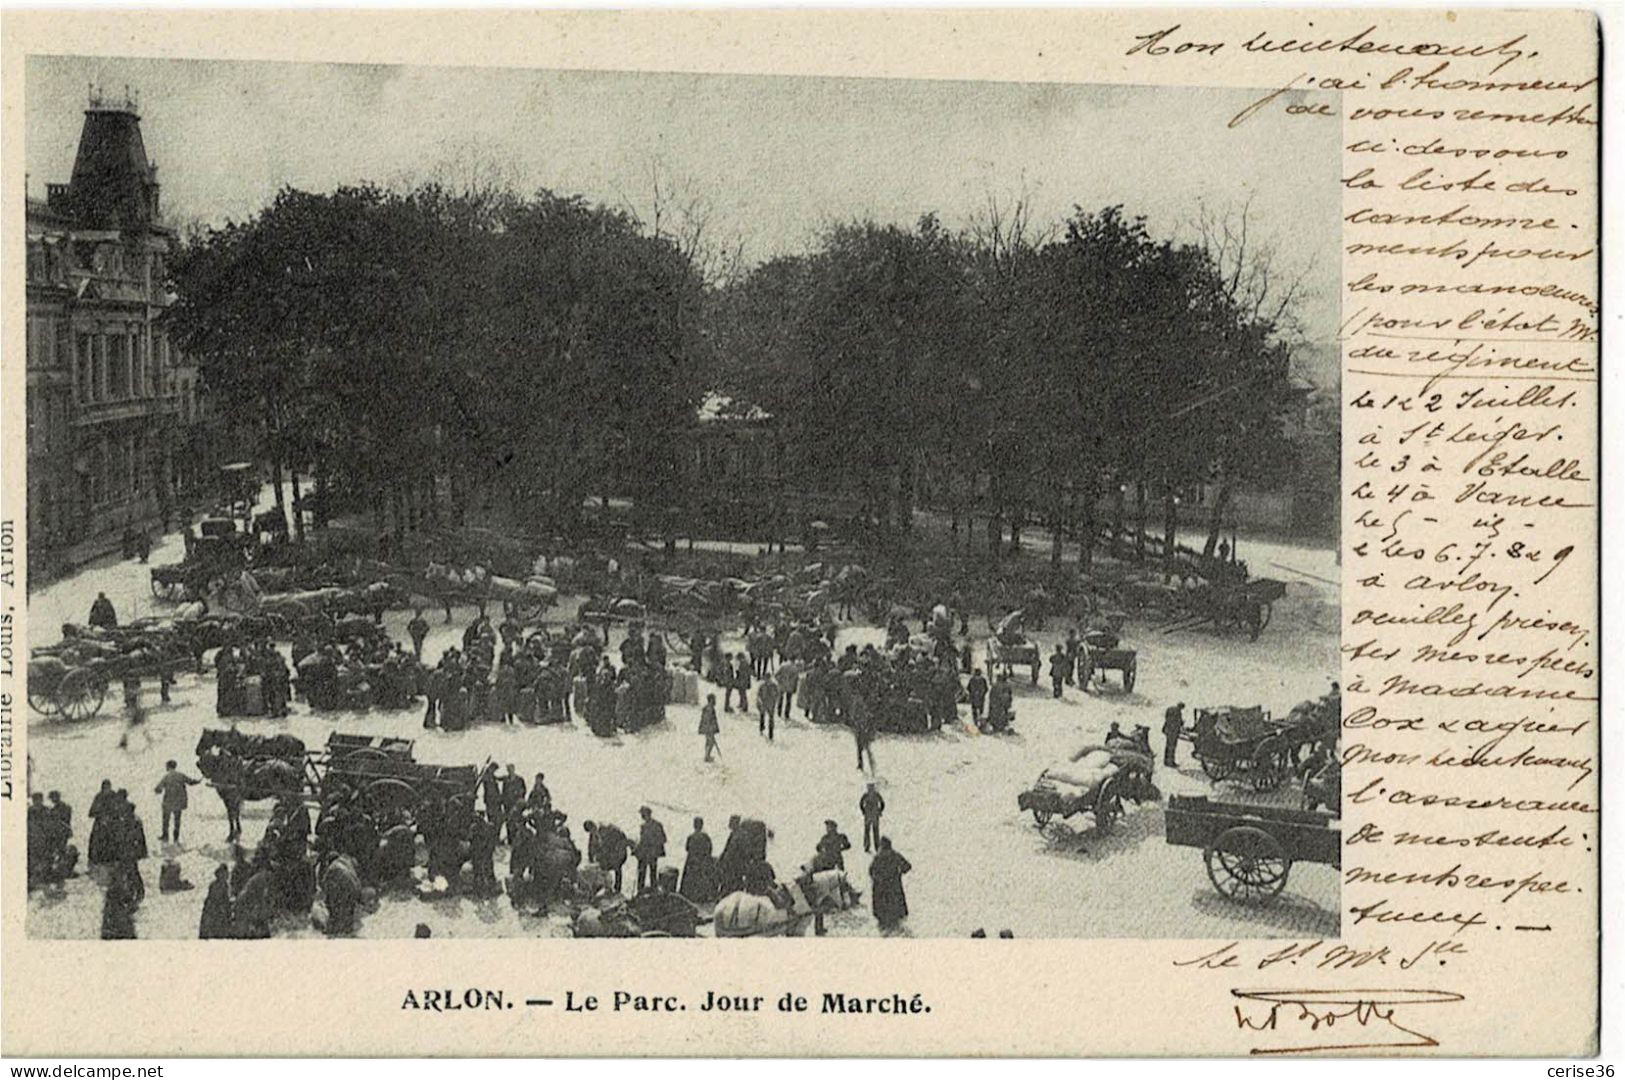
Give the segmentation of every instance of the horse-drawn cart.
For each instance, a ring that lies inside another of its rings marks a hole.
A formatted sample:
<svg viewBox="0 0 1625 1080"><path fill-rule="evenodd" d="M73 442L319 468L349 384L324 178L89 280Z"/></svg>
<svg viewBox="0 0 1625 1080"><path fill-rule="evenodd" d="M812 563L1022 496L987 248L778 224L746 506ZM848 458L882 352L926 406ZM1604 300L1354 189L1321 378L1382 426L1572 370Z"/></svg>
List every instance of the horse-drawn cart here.
<svg viewBox="0 0 1625 1080"><path fill-rule="evenodd" d="M1091 745L1083 748L1068 761L1045 769L1033 786L1018 796L1018 809L1031 812L1037 825L1042 829L1055 817L1067 818L1084 811L1092 812L1097 830L1106 831L1123 811L1123 799L1139 802L1156 796L1151 779L1155 761L1150 756L1122 748Z"/></svg>
<svg viewBox="0 0 1625 1080"><path fill-rule="evenodd" d="M1085 635L1079 657L1078 684L1080 688L1087 690L1094 676L1109 671L1119 672L1122 690L1126 693L1133 691L1137 675L1137 650L1120 647L1118 636L1113 632L1093 631Z"/></svg>
<svg viewBox="0 0 1625 1080"><path fill-rule="evenodd" d="M990 676L998 670L1011 677L1016 666L1025 666L1029 668L1031 685L1037 685L1041 674L1042 656L1038 644L1025 636L1022 629L1025 624L1024 612L1018 609L1009 613L997 625L987 643L987 669Z"/></svg>
<svg viewBox="0 0 1625 1080"><path fill-rule="evenodd" d="M437 766L415 761L412 740L331 733L323 750L309 752L301 741L290 736L259 736L232 730L204 730L196 749L199 770L217 786L236 785L247 800L290 795L323 804L335 795L356 794L369 810L414 809L424 798L471 795L477 787L481 771L475 766Z"/></svg>
<svg viewBox="0 0 1625 1080"><path fill-rule="evenodd" d="M101 711L110 683L153 677L172 681L177 672L193 667L195 659L174 633L158 628L122 628L109 632L95 632L95 636L69 637L54 645L36 648L28 664L27 695L30 706L44 716L74 721L86 720Z"/></svg>
<svg viewBox="0 0 1625 1080"><path fill-rule="evenodd" d="M1209 624L1220 630L1241 630L1247 632L1250 640L1256 640L1270 622L1274 602L1284 598L1286 583L1268 578L1230 583L1206 583L1177 594L1185 612L1163 627L1165 632L1195 629Z"/></svg>
<svg viewBox="0 0 1625 1080"><path fill-rule="evenodd" d="M220 587L238 576L248 564L247 541L243 535L227 530L215 529L190 542L183 562L151 567L150 572L150 586L153 596L161 600L176 602L204 599Z"/></svg>
<svg viewBox="0 0 1625 1080"><path fill-rule="evenodd" d="M1331 814L1264 806L1215 803L1204 797L1172 796L1165 814L1166 843L1202 849L1207 874L1216 891L1228 898L1249 903L1268 902L1285 888L1292 865L1296 862L1319 863L1341 868L1341 830L1330 823L1337 819Z"/></svg>
<svg viewBox="0 0 1625 1080"><path fill-rule="evenodd" d="M1234 780L1249 783L1256 791L1265 792L1277 789L1289 772L1289 755L1292 744L1291 724L1273 720L1268 712L1259 706L1245 708L1230 707L1196 709L1192 727L1181 735L1193 743L1194 755L1206 774L1215 781Z"/></svg>

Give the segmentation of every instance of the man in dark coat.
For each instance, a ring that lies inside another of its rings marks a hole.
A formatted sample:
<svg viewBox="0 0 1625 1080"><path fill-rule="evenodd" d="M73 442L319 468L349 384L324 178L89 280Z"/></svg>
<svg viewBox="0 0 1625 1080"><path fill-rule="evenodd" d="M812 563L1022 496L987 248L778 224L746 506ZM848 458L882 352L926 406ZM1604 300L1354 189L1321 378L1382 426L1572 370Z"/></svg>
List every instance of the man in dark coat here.
<svg viewBox="0 0 1625 1080"><path fill-rule="evenodd" d="M136 904L125 875L116 871L110 879L104 898L101 936L102 940L121 940L134 939L136 935L133 917Z"/></svg>
<svg viewBox="0 0 1625 1080"><path fill-rule="evenodd" d="M705 831L703 818L695 817L693 821L694 830L685 842L686 857L679 889L680 894L692 902L699 904L709 903L717 899L716 890L717 868L711 839Z"/></svg>
<svg viewBox="0 0 1625 1080"><path fill-rule="evenodd" d="M863 845L866 853L870 852L873 846L878 846L880 838L880 820L886 804L875 783L871 782L860 799L859 807L864 823Z"/></svg>
<svg viewBox="0 0 1625 1080"><path fill-rule="evenodd" d="M1008 729L1011 721L1011 709L1013 698L1013 693L1007 673L1000 673L989 694L988 727L992 732L1001 733Z"/></svg>
<svg viewBox="0 0 1625 1080"><path fill-rule="evenodd" d="M499 829L488 810L486 814L476 814L469 828L469 853L472 892L477 896L499 895L501 890L495 878L493 860Z"/></svg>
<svg viewBox="0 0 1625 1080"><path fill-rule="evenodd" d="M736 814L730 816L728 824L729 831L718 864L718 895L725 896L740 889L743 884L745 870L749 860L746 841L740 830L741 816Z"/></svg>
<svg viewBox="0 0 1625 1080"><path fill-rule="evenodd" d="M597 824L589 821L582 824L589 837L587 857L594 864L612 876L615 891L620 892L623 888L623 871L630 849L630 844L624 832L612 824Z"/></svg>
<svg viewBox="0 0 1625 1080"><path fill-rule="evenodd" d="M871 863L872 905L876 919L883 930L893 929L909 914L902 878L913 867L900 853L894 851L890 838L882 837L879 842L879 850Z"/></svg>
<svg viewBox="0 0 1625 1080"><path fill-rule="evenodd" d="M497 765L493 762L489 762L479 776L479 786L485 812L501 821L505 815L505 809L502 798L500 780L497 774Z"/></svg>
<svg viewBox="0 0 1625 1080"><path fill-rule="evenodd" d="M154 788L154 793L161 795L162 828L161 842L170 842L172 822L174 841L179 844L182 815L188 804L188 787L197 784L198 780L180 771L175 760L171 759L165 763L166 772Z"/></svg>
<svg viewBox="0 0 1625 1080"><path fill-rule="evenodd" d="M415 608L413 617L407 625L407 631L412 642L414 657L421 662L423 645L430 628L423 616L421 608Z"/></svg>
<svg viewBox="0 0 1625 1080"><path fill-rule="evenodd" d="M210 885L203 904L199 927L199 939L223 939L232 937L232 903L229 868L225 864L220 864Z"/></svg>
<svg viewBox="0 0 1625 1080"><path fill-rule="evenodd" d="M104 592L98 592L96 600L92 604L87 621L89 626L100 629L112 629L117 627L117 617L111 601L107 598Z"/></svg>
<svg viewBox="0 0 1625 1080"><path fill-rule="evenodd" d="M1054 698L1059 699L1063 697L1063 687L1070 679L1070 663L1062 646L1058 644L1049 660L1050 676L1052 684Z"/></svg>
<svg viewBox="0 0 1625 1080"><path fill-rule="evenodd" d="M705 739L705 763L711 762L713 753L720 753L717 737L719 730L714 694L707 694L706 704L702 708L698 731Z"/></svg>
<svg viewBox="0 0 1625 1080"><path fill-rule="evenodd" d="M849 839L839 831L837 822L832 819L825 821L826 832L819 838L816 848L815 870L831 869L844 869L844 852L851 847Z"/></svg>
<svg viewBox="0 0 1625 1080"><path fill-rule="evenodd" d="M113 841L116 834L114 823L118 803L117 796L108 779L104 779L88 810L88 815L93 822L88 842L87 860L90 865L107 865L117 861L116 846Z"/></svg>
<svg viewBox="0 0 1625 1080"><path fill-rule="evenodd" d="M662 824L652 816L652 810L647 806L642 806L639 811L641 820L635 854L637 862L637 891L655 888L658 880L658 860L666 854L666 834Z"/></svg>
<svg viewBox="0 0 1625 1080"><path fill-rule="evenodd" d="M989 685L980 668L975 668L966 684L966 692L971 710L973 723L978 727L982 725L984 708L989 692Z"/></svg>
<svg viewBox="0 0 1625 1080"><path fill-rule="evenodd" d="M509 763L501 780L501 799L504 812L503 816L507 824L507 839L510 845L513 841L513 827L516 815L524 804L526 797L526 782L517 774L513 764Z"/></svg>
<svg viewBox="0 0 1625 1080"><path fill-rule="evenodd" d="M1166 767L1173 768L1177 767L1176 754L1178 742L1184 726L1183 713L1184 703L1180 702L1166 709L1162 729L1165 739L1164 762Z"/></svg>
<svg viewBox="0 0 1625 1080"><path fill-rule="evenodd" d="M865 758L867 754L869 769L872 774L875 770L875 765L872 744L875 732L875 726L871 713L871 706L861 693L854 696L850 716L850 723L855 739L858 770L863 771Z"/></svg>

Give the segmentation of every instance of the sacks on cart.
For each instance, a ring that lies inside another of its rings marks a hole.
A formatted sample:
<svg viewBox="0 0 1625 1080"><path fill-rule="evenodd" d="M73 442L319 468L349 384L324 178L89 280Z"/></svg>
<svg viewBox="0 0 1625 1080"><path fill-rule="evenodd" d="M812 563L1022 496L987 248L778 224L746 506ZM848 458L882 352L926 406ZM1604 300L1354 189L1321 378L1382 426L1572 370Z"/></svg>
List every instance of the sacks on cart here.
<svg viewBox="0 0 1625 1080"><path fill-rule="evenodd" d="M716 937L741 937L782 935L786 930L792 917L788 913L777 908L769 898L740 890L723 897L717 904L712 918Z"/></svg>

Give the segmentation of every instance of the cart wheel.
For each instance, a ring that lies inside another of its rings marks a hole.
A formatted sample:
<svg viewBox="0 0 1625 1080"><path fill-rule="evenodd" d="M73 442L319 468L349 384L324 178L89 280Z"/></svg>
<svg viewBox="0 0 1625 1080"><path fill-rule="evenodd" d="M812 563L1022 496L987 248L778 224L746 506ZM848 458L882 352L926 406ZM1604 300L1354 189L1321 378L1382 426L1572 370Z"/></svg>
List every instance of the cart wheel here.
<svg viewBox="0 0 1625 1080"><path fill-rule="evenodd" d="M1137 660L1131 659L1125 668L1123 674L1123 684L1125 692L1132 692L1135 686L1137 670Z"/></svg>
<svg viewBox="0 0 1625 1080"><path fill-rule="evenodd" d="M409 809L416 805L417 795L411 785L400 779L379 779L371 782L364 790L364 796L369 807L376 812L397 809Z"/></svg>
<svg viewBox="0 0 1625 1080"><path fill-rule="evenodd" d="M1263 830L1250 826L1236 826L1222 832L1204 852L1204 860L1210 881L1221 895L1246 903L1266 902L1284 889L1291 863L1277 839Z"/></svg>
<svg viewBox="0 0 1625 1080"><path fill-rule="evenodd" d="M388 755L381 750L371 747L355 747L342 755L337 759L352 763L363 761L388 761Z"/></svg>
<svg viewBox="0 0 1625 1080"><path fill-rule="evenodd" d="M1234 762L1231 758L1210 755L1198 758L1206 775L1215 782L1220 782L1228 779L1235 774Z"/></svg>
<svg viewBox="0 0 1625 1080"><path fill-rule="evenodd" d="M1268 618L1268 605L1261 603L1248 610L1243 621L1248 631L1250 641L1257 640Z"/></svg>
<svg viewBox="0 0 1625 1080"><path fill-rule="evenodd" d="M1041 809L1034 807L1031 812L1037 826L1041 829L1047 826L1053 817L1050 811Z"/></svg>
<svg viewBox="0 0 1625 1080"><path fill-rule="evenodd" d="M1271 620L1272 612L1272 602L1265 602L1261 607L1258 630L1261 631L1268 626Z"/></svg>
<svg viewBox="0 0 1625 1080"><path fill-rule="evenodd" d="M158 599L166 599L167 586L160 582L158 578L154 576L149 579L150 589L153 596Z"/></svg>
<svg viewBox="0 0 1625 1080"><path fill-rule="evenodd" d="M1112 776L1102 782L1097 792L1093 811L1097 832L1107 832L1122 813L1122 803L1118 788L1118 776Z"/></svg>
<svg viewBox="0 0 1625 1080"><path fill-rule="evenodd" d="M1286 770L1286 753L1284 739L1278 736L1271 736L1261 741L1254 754L1248 771L1252 786L1257 792L1267 792L1275 790L1282 784Z"/></svg>
<svg viewBox="0 0 1625 1080"><path fill-rule="evenodd" d="M95 715L102 706L107 688L105 679L85 669L68 672L59 685L55 695L59 712L66 720L79 721Z"/></svg>
<svg viewBox="0 0 1625 1080"><path fill-rule="evenodd" d="M29 706L40 715L49 717L57 713L58 707L54 690L45 688L37 679L30 677L27 681L27 697Z"/></svg>

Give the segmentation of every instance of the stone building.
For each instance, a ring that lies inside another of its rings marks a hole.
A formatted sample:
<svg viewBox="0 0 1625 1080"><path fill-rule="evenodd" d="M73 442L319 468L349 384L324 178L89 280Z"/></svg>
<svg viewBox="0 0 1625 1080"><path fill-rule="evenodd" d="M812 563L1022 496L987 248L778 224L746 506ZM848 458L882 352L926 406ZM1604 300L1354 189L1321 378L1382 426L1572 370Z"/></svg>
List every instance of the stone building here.
<svg viewBox="0 0 1625 1080"><path fill-rule="evenodd" d="M116 99L92 91L70 180L46 185L46 200L27 200L27 349L26 364L29 552L34 563L48 574L117 549L126 529L152 531L209 478L206 411L200 403L197 370L169 344L161 319L169 303L166 263L176 236L162 221L156 166L147 161L136 104L127 94Z"/></svg>

